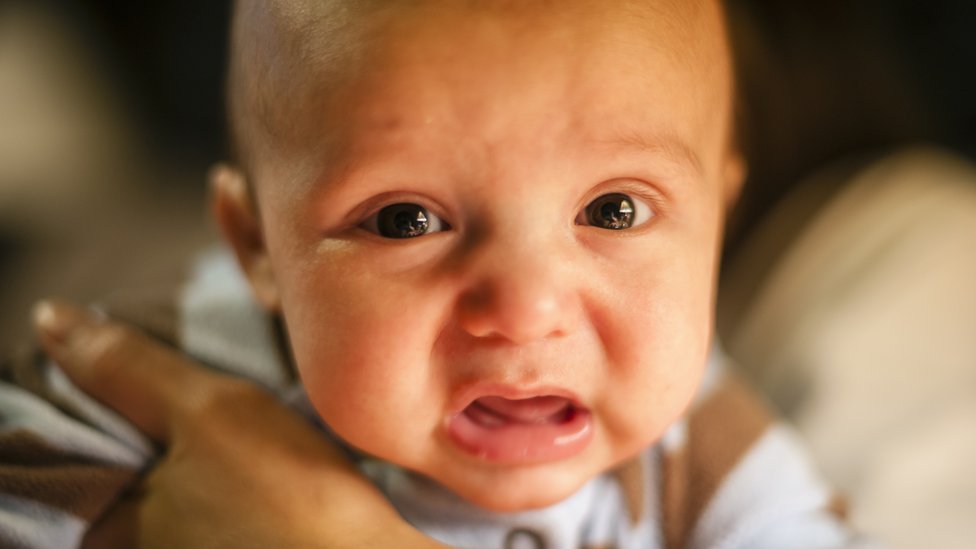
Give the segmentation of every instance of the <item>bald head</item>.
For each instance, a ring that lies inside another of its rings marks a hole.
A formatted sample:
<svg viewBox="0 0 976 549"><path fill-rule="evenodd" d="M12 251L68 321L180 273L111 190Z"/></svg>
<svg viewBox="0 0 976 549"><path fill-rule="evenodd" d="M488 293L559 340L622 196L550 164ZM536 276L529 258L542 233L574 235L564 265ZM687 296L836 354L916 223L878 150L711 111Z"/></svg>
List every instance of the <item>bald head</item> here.
<svg viewBox="0 0 976 549"><path fill-rule="evenodd" d="M697 39L686 38L685 29L700 25L703 17L722 15L717 0L431 0L238 0L234 11L228 86L230 131L236 161L248 171L271 155L297 153L312 137L342 131L330 123L330 113L345 110L343 103L356 97L355 87L363 75L371 72L380 45L389 45L390 35L411 21L453 17L501 19L521 25L521 31L527 38L539 33L542 27L556 27L560 21L592 21L594 13L608 19L615 17L648 22L648 36L661 36L661 28L684 42L682 50L709 49ZM727 55L723 32L708 38L721 44L722 55Z"/></svg>
<svg viewBox="0 0 976 549"><path fill-rule="evenodd" d="M359 6L366 3L337 0L310 1L306 0L288 1L240 0L235 3L232 26L229 69L227 87L231 138L237 160L247 167L264 146L287 148L296 137L288 130L289 122L299 115L299 111L315 103L311 101L325 82L333 82L354 65L358 43L356 27L363 19L353 15L352 4Z"/></svg>

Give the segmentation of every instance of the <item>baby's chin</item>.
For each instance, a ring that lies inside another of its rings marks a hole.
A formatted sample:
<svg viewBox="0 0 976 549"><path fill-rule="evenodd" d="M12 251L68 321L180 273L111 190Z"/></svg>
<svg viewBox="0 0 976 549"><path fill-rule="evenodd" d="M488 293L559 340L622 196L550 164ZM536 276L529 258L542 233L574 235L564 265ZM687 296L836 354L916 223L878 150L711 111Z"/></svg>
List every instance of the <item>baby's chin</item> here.
<svg viewBox="0 0 976 549"><path fill-rule="evenodd" d="M425 475L471 504L489 511L503 513L527 511L551 506L569 498L602 471L583 471L573 466L546 464L530 467L503 469L494 469L489 472L462 473L458 479L445 475L443 469L439 474Z"/></svg>

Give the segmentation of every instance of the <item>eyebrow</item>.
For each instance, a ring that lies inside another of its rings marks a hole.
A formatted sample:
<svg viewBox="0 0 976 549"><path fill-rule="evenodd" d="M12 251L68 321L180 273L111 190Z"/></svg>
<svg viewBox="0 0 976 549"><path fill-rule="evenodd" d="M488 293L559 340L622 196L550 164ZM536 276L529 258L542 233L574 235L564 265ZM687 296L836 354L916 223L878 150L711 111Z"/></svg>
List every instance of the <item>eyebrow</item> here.
<svg viewBox="0 0 976 549"><path fill-rule="evenodd" d="M610 139L602 140L601 144L628 149L634 149L640 152L650 153L664 157L676 164L692 170L694 174L701 176L703 172L703 165L699 156L688 144L685 140L675 133L664 133L652 135L646 135L636 132L620 132Z"/></svg>

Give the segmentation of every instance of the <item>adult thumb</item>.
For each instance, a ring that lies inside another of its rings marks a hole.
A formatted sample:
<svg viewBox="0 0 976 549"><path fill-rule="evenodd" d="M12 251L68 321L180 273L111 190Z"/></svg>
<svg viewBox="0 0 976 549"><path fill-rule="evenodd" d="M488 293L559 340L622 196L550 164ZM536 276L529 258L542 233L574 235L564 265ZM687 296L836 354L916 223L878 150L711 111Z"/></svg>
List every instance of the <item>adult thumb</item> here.
<svg viewBox="0 0 976 549"><path fill-rule="evenodd" d="M95 312L63 301L46 300L35 305L33 313L34 324L43 348L79 388L125 417L146 434L160 443L168 442L175 412L192 391L208 381L212 374L133 328L110 320Z"/></svg>

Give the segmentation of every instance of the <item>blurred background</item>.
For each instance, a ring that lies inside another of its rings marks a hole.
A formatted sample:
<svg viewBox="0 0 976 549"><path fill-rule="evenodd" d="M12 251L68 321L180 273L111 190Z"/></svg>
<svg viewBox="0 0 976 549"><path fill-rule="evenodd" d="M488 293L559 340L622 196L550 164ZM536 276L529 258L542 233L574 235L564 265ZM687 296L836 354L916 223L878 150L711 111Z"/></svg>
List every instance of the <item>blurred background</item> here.
<svg viewBox="0 0 976 549"><path fill-rule="evenodd" d="M66 296L88 302L103 298L122 287L167 286L180 277L191 253L213 237L205 212L205 173L209 164L223 157L223 110L221 96L228 2L177 1L0 0L0 304L0 347L20 345L31 340L27 321L30 305L44 295Z"/></svg>
<svg viewBox="0 0 976 549"><path fill-rule="evenodd" d="M205 179L208 166L224 154L222 83L229 2L222 0L0 0L0 348L30 344L27 318L30 305L40 296L57 295L91 302L123 288L165 286L179 279L190 255L215 238L205 211ZM734 353L744 360L793 365L797 358L773 358L753 350L736 330L771 277L770 268L806 222L841 192L850 176L893 151L917 144L936 145L964 159L976 159L976 3L969 0L729 0L740 80L742 141L750 161L750 177L743 199L731 219L726 263L750 263L751 269L733 268L723 291L724 329ZM795 378L771 398L815 440L815 428L806 428ZM906 547L969 547L955 523L927 523L925 531L950 531L950 541L894 543ZM864 492L868 476L838 465L829 471L844 488ZM966 517L976 511L976 489L951 494L951 507ZM897 518L873 516L865 509L865 520L896 536L927 535L897 532ZM815 448L823 462L850 460L853 446L845 446L840 459L823 446ZM785 221L770 231L767 219L792 199ZM976 388L976 380L968 373L962 377L943 376L946 384ZM875 499L898 499L904 492L875 491ZM961 471L947 465L941 468L976 479L972 466ZM908 468L939 467L941 458ZM856 395L858 403L873 397L867 388ZM976 430L968 419L962 424L971 439ZM823 424L829 432L850 417ZM973 256L973 246L954 253Z"/></svg>

